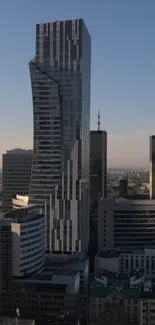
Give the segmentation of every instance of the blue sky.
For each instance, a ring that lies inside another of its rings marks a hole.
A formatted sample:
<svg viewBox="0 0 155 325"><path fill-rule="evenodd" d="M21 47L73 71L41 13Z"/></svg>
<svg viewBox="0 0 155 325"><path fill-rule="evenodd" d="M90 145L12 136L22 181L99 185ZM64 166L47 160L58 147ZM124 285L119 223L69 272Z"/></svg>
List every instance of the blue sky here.
<svg viewBox="0 0 155 325"><path fill-rule="evenodd" d="M91 127L96 129L97 112L99 108L101 112L102 127L108 131L108 156L109 166L148 166L149 134L155 133L155 18L155 0L149 0L61 0L0 0L0 42L1 46L0 53L1 70L0 81L0 107L1 111L0 126L0 153L15 146L32 147L32 125L33 121L30 82L28 63L35 53L35 24L39 23L80 17L84 18L92 38L92 56L91 111Z"/></svg>

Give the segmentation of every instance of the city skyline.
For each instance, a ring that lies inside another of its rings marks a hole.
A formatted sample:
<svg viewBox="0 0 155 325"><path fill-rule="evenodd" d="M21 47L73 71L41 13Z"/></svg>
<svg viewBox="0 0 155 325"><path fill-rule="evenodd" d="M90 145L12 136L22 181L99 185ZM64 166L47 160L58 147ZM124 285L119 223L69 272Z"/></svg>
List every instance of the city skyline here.
<svg viewBox="0 0 155 325"><path fill-rule="evenodd" d="M8 150L18 146L32 149L32 106L31 93L27 63L31 58L33 52L35 35L34 30L36 23L80 17L84 18L92 36L92 64L91 129L97 129L97 112L100 108L102 122L101 129L105 129L108 134L108 167L149 167L149 135L155 134L155 112L154 108L155 102L154 94L155 76L155 66L154 62L155 44L153 37L155 26L154 16L155 10L155 1L150 0L148 5L146 1L126 1L120 0L116 1L98 1L98 6L93 2L89 2L89 11L87 4L80 1L74 5L71 0L65 0L65 5L59 0L54 6L47 1L28 1L23 5L19 0L15 0L13 3L3 2L0 14L0 22L1 30L6 30L0 34L0 39L3 45L0 55L1 62L8 62L2 65L1 73L3 77L0 82L1 90L0 104L1 110L1 122L0 135L1 140L0 147L0 155Z"/></svg>

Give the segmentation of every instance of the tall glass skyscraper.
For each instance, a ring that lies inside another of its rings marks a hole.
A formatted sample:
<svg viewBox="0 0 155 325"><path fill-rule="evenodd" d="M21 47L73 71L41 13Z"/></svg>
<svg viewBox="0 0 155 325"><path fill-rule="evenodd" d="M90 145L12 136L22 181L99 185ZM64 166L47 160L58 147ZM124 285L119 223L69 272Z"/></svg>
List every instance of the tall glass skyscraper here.
<svg viewBox="0 0 155 325"><path fill-rule="evenodd" d="M58 21L51 23L40 24L36 26L36 56L29 62L32 88L34 121L34 152L32 174L30 193L31 202L45 205L46 223L46 247L48 250L69 251L76 251L87 250L89 239L89 143L90 121L90 89L91 67L91 39L84 22L81 18L76 20Z"/></svg>

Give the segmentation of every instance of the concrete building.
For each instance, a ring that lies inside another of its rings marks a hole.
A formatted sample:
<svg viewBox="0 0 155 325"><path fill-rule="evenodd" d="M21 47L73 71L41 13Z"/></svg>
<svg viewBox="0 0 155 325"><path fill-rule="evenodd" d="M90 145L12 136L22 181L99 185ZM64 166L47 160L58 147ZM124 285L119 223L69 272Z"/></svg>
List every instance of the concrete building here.
<svg viewBox="0 0 155 325"><path fill-rule="evenodd" d="M140 325L155 325L155 300L152 293L152 298L150 295L150 298L146 297L145 298L145 293L144 296L142 300L141 299L140 308Z"/></svg>
<svg viewBox="0 0 155 325"><path fill-rule="evenodd" d="M107 196L107 131L97 130L95 131L90 131L90 197L91 201L98 200L98 198L106 198Z"/></svg>
<svg viewBox="0 0 155 325"><path fill-rule="evenodd" d="M141 280L141 276L136 275L137 279L139 278L139 282L131 285L126 282L127 278L130 279L130 275L129 277L128 274L121 274L117 277L116 275L108 274L106 278L110 280L113 284L109 285L104 280L102 274L98 274L92 282L90 289L90 294L89 315L90 321L97 321L103 324L104 321L111 321L113 325L118 321L124 321L124 323L139 324L140 316L140 290L142 282Z"/></svg>
<svg viewBox="0 0 155 325"><path fill-rule="evenodd" d="M150 136L150 169L149 173L150 181L150 189L149 191L150 195L150 199L155 199L155 135L151 135L153 136Z"/></svg>
<svg viewBox="0 0 155 325"><path fill-rule="evenodd" d="M100 200L98 210L98 250L105 248L122 248L137 249L146 247L150 247L154 246L155 230L155 200L130 200L120 199L119 201L107 200Z"/></svg>
<svg viewBox="0 0 155 325"><path fill-rule="evenodd" d="M34 147L33 166L30 191L30 198L32 203L36 203L42 205L46 202L45 214L46 216L46 249L56 251L76 251L87 250L89 242L89 154L90 122L90 79L91 57L91 41L90 36L83 20L80 19L64 21L57 21L50 23L38 24L36 27L36 54L29 64L31 79L33 102L34 126Z"/></svg>
<svg viewBox="0 0 155 325"><path fill-rule="evenodd" d="M38 210L38 206L32 205L28 205L27 207L19 208L10 212L6 213L0 221L0 289L1 315L4 317L13 317L18 306L22 317L34 318L37 316L42 317L48 314L66 314L67 312L87 315L87 307L88 297L85 288L85 283L86 277L88 283L88 268L87 259L74 256L66 259L62 257L62 264L60 259L52 263L52 258L45 258L45 218ZM80 260L79 267L77 266Z"/></svg>
<svg viewBox="0 0 155 325"><path fill-rule="evenodd" d="M7 247L5 247L5 243L7 243L7 239L11 237L10 248L10 253L12 258L11 263L11 272L10 276L19 277L27 276L37 272L43 268L45 259L45 220L44 215L40 214L36 205L30 205L25 208L19 209L9 212L4 215L3 219L0 219L0 237L1 235L0 244L1 262L2 266L7 263L8 255ZM1 267L1 275L2 277L4 271L4 275L5 277L5 269L3 270ZM5 283L1 277L1 283L2 288ZM8 244L9 246L9 239Z"/></svg>
<svg viewBox="0 0 155 325"><path fill-rule="evenodd" d="M18 148L16 149L7 151L7 153L3 154L2 161L2 207L3 213L12 209L12 200L13 196L17 194L22 195L27 195L29 191L31 175L32 161L32 157L33 151L31 150L25 150Z"/></svg>
<svg viewBox="0 0 155 325"><path fill-rule="evenodd" d="M100 250L96 256L95 259L95 272L98 272L102 270L106 270L112 272L125 272L129 273L138 269L143 269L145 279L155 279L155 248L143 248L145 249L131 250L121 250L117 249L107 250Z"/></svg>
<svg viewBox="0 0 155 325"><path fill-rule="evenodd" d="M45 274L49 275L51 272L61 270L71 269L75 271L79 271L80 277L80 292L87 293L88 289L88 285L89 267L89 260L84 253L80 252L77 253L68 255L66 254L59 254L55 253L50 254L46 254L46 259L44 271Z"/></svg>

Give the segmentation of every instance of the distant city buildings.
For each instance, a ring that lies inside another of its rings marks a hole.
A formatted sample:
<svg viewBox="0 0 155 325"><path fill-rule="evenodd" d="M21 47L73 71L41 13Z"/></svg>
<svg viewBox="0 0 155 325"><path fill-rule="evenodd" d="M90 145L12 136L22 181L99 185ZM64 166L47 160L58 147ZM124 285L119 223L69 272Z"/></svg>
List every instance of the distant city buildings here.
<svg viewBox="0 0 155 325"><path fill-rule="evenodd" d="M150 175L149 173L150 179L150 199L155 199L155 135L151 135L153 136L150 136Z"/></svg>
<svg viewBox="0 0 155 325"><path fill-rule="evenodd" d="M65 21L56 21L52 23L37 24L36 29L36 54L29 64L31 78L33 101L34 127L34 148L33 165L30 192L30 202L45 205L46 225L46 249L57 251L79 251L83 250L87 251L89 242L89 165L90 111L90 90L91 56L91 39L83 19L76 19Z"/></svg>
<svg viewBox="0 0 155 325"><path fill-rule="evenodd" d="M12 209L12 200L13 196L17 194L22 195L27 195L29 191L31 175L32 161L32 157L33 151L31 150L26 150L18 148L16 149L7 151L7 153L3 154L2 161L2 207L3 213Z"/></svg>
<svg viewBox="0 0 155 325"><path fill-rule="evenodd" d="M143 248L146 246L151 247L155 245L155 200L128 200L124 199L116 200L103 200L105 199L99 201L98 212L98 249L115 247L120 248L131 248L129 249L138 248Z"/></svg>

